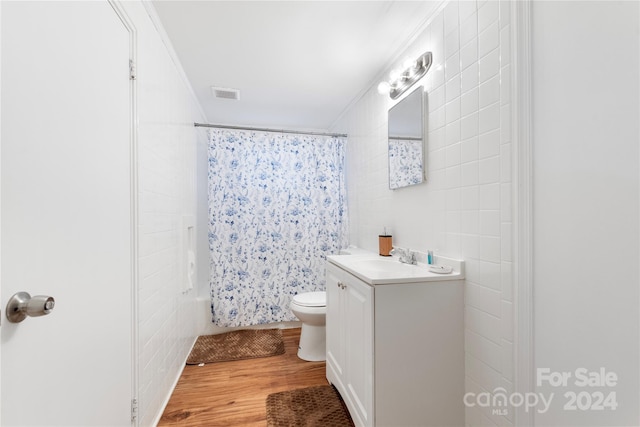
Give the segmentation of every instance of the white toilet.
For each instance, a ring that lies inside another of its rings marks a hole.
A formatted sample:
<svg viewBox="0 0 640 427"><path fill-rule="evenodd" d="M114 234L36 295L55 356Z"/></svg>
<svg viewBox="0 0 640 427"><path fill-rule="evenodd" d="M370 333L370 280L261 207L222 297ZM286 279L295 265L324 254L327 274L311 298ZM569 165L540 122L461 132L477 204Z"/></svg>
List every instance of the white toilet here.
<svg viewBox="0 0 640 427"><path fill-rule="evenodd" d="M326 358L326 335L325 330L326 308L326 292L309 292L296 295L291 303L290 307L294 315L302 322L302 326L298 351L297 355L301 359L308 361L324 361Z"/></svg>

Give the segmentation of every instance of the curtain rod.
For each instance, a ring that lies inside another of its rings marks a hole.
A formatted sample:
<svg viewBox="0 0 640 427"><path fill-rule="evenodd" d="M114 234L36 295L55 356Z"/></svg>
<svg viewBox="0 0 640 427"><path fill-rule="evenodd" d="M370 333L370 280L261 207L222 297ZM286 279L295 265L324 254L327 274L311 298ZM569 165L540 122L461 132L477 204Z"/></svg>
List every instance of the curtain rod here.
<svg viewBox="0 0 640 427"><path fill-rule="evenodd" d="M220 128L227 129L242 130L257 131L261 131L283 133L293 133L309 135L327 136L336 137L347 137L347 134L331 133L316 132L291 130L279 129L261 128L257 127L244 127L224 125L211 124L199 123L195 122L193 126L197 127Z"/></svg>
<svg viewBox="0 0 640 427"><path fill-rule="evenodd" d="M409 137L395 136L389 135L388 139L393 140L413 141L422 141L423 139L424 138L418 137Z"/></svg>

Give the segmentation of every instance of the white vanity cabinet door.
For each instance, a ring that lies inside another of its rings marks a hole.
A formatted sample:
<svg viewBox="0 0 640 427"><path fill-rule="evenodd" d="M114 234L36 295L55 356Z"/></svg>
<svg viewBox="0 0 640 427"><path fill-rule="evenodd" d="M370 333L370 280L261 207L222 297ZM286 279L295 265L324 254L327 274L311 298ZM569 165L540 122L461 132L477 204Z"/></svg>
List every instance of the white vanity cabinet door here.
<svg viewBox="0 0 640 427"><path fill-rule="evenodd" d="M342 392L345 388L343 381L344 370L345 366L345 337L344 318L344 301L342 289L342 283L339 278L339 273L333 268L327 267L326 274L326 291L327 301L326 324L326 373L328 381L334 385Z"/></svg>
<svg viewBox="0 0 640 427"><path fill-rule="evenodd" d="M326 276L327 305L326 326L327 379L337 388L346 404L356 427L373 425L373 288L337 267L327 264Z"/></svg>
<svg viewBox="0 0 640 427"><path fill-rule="evenodd" d="M353 277L343 283L347 286L343 290L346 295L345 313L347 342L346 369L347 391L348 397L353 407L351 414L356 425L373 426L373 337L373 287L368 285Z"/></svg>

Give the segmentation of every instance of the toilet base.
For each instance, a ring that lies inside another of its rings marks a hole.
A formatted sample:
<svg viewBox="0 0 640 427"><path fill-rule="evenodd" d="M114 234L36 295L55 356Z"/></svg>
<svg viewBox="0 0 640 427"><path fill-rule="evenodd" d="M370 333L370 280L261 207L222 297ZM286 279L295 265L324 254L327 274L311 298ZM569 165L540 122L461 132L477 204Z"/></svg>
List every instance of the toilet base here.
<svg viewBox="0 0 640 427"><path fill-rule="evenodd" d="M326 361L326 328L324 325L320 326L316 326L303 323L302 326L299 345L297 355L300 359L308 361Z"/></svg>

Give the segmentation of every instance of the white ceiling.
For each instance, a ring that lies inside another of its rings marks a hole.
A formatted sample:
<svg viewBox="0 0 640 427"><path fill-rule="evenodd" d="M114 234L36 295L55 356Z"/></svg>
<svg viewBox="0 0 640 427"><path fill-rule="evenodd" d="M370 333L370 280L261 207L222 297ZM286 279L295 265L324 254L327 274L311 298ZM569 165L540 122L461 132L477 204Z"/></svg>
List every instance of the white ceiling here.
<svg viewBox="0 0 640 427"><path fill-rule="evenodd" d="M368 89L404 48L410 39L425 23L440 1L157 1L153 4L210 123L278 128L326 130L332 127L344 111ZM210 86L240 89L240 100L216 99L211 92Z"/></svg>

